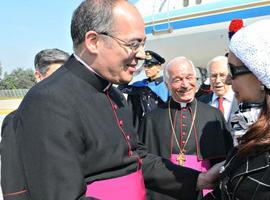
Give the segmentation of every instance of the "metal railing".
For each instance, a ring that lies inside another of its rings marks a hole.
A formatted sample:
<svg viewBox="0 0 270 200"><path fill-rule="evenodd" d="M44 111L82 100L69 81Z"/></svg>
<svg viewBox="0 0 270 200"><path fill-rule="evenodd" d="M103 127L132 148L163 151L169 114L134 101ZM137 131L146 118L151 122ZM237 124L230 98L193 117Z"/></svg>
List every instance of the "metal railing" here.
<svg viewBox="0 0 270 200"><path fill-rule="evenodd" d="M0 97L21 97L25 96L25 95L28 91L30 89L16 89L12 90L0 90Z"/></svg>

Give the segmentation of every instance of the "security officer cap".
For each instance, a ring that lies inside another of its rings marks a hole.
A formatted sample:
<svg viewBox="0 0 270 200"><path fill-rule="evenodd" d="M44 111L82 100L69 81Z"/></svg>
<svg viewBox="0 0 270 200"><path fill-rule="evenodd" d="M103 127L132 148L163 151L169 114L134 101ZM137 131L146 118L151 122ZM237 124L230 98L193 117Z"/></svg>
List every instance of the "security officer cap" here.
<svg viewBox="0 0 270 200"><path fill-rule="evenodd" d="M144 66L160 65L164 63L165 61L165 59L163 58L158 54L152 51L148 50L145 51L146 58L145 56Z"/></svg>

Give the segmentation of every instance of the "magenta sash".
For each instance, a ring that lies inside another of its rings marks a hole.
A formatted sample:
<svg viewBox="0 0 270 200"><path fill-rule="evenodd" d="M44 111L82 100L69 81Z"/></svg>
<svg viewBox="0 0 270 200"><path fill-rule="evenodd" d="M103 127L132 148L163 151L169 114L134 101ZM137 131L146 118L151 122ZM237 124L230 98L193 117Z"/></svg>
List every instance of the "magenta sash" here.
<svg viewBox="0 0 270 200"><path fill-rule="evenodd" d="M146 198L145 188L143 175L142 174L142 170L139 170L135 172L127 175L115 178L97 181L94 182L88 185L87 186L86 197L93 197L99 200L145 200Z"/></svg>
<svg viewBox="0 0 270 200"><path fill-rule="evenodd" d="M187 167L203 172L206 172L209 168L210 170L210 162L207 160L198 160L198 159L197 155L185 155L185 159L184 166ZM170 159L174 164L179 165L177 158L178 154L171 154L171 158ZM203 196L204 196L212 190L203 190Z"/></svg>

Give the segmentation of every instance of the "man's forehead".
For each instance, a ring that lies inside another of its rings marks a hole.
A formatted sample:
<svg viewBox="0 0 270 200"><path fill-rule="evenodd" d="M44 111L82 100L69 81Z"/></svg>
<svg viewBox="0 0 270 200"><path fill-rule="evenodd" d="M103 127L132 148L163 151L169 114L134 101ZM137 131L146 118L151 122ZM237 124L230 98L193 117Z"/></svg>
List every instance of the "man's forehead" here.
<svg viewBox="0 0 270 200"><path fill-rule="evenodd" d="M175 63L174 65L170 67L169 71L171 71L171 73L184 74L194 74L194 71L192 66L187 63Z"/></svg>
<svg viewBox="0 0 270 200"><path fill-rule="evenodd" d="M130 8L130 10L126 10L120 9L115 10L114 17L114 26L115 32L121 35L123 34L124 35L130 39L128 40L135 40L142 41L146 38L144 26L144 22L141 16L136 10L136 8Z"/></svg>
<svg viewBox="0 0 270 200"><path fill-rule="evenodd" d="M119 1L121 2L117 3L113 9L113 14L114 18L121 20L121 19L126 21L132 23L136 22L141 23L144 25L143 17L142 16L138 10L135 6L131 4L126 1Z"/></svg>
<svg viewBox="0 0 270 200"><path fill-rule="evenodd" d="M210 71L224 72L228 72L228 67L226 62L219 61L217 62L213 62L210 67Z"/></svg>

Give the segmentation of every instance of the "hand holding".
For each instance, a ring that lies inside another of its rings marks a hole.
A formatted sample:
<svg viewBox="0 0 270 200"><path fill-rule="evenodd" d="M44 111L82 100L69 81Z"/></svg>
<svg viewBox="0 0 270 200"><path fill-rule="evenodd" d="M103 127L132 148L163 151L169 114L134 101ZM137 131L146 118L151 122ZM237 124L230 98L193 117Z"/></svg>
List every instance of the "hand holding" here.
<svg viewBox="0 0 270 200"><path fill-rule="evenodd" d="M221 162L216 164L206 172L203 172L199 174L197 181L197 188L198 190L207 189L212 189L216 184L218 177L219 179L220 171L221 167L224 165L225 161L223 161Z"/></svg>

